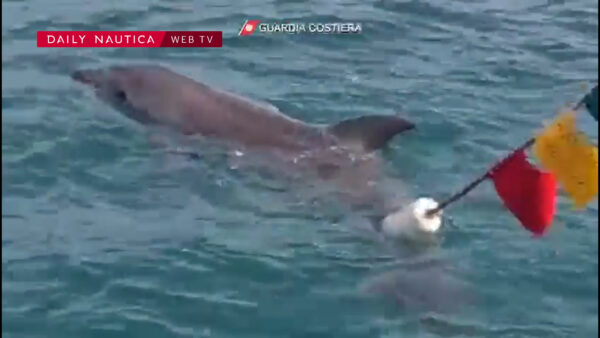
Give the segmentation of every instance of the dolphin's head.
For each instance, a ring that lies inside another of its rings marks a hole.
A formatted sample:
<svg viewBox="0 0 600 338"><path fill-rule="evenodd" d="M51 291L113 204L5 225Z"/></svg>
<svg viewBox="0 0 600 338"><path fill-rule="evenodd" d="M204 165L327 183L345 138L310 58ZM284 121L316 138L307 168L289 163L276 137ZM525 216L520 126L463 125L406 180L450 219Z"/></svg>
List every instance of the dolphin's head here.
<svg viewBox="0 0 600 338"><path fill-rule="evenodd" d="M99 96L104 100L124 101L127 100L127 91L131 90L131 85L128 80L127 72L123 70L112 68L107 69L84 69L75 71L71 74L71 78L77 82L79 82L94 88Z"/></svg>
<svg viewBox="0 0 600 338"><path fill-rule="evenodd" d="M78 70L71 73L71 78L77 82L87 85L95 89L96 96L127 116L141 123L151 123L155 121L146 109L149 105L140 94L147 90L144 84L146 83L142 77L143 73L137 72L133 68L121 67L112 67L107 69L88 69Z"/></svg>

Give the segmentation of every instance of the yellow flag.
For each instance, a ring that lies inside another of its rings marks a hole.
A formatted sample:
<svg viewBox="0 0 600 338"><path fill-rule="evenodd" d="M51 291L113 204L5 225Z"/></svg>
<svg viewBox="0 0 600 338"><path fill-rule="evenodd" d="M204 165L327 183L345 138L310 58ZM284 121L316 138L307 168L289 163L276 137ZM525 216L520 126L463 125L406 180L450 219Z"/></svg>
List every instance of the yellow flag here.
<svg viewBox="0 0 600 338"><path fill-rule="evenodd" d="M574 111L568 111L562 114L537 137L533 149L534 154L544 168L554 174L564 189L572 198L576 208L582 208L598 194L598 148L589 143L586 137L577 130Z"/></svg>

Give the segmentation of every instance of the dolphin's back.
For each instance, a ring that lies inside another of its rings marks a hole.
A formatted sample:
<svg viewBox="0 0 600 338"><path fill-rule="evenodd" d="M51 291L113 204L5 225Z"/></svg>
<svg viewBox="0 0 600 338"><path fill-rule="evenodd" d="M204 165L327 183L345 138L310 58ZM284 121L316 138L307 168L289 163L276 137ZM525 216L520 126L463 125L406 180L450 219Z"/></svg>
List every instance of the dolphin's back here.
<svg viewBox="0 0 600 338"><path fill-rule="evenodd" d="M104 74L109 80L104 82L112 92L117 87L125 93L129 105L148 114L151 120L177 128L188 134L199 134L241 143L245 145L272 146L283 148L301 149L313 146L325 136L321 129L285 115L272 105L252 100L199 82L160 66L136 65L138 66L118 66L109 68Z"/></svg>
<svg viewBox="0 0 600 338"><path fill-rule="evenodd" d="M190 116L197 130L202 130L204 134L220 135L228 139L237 139L247 145L260 145L296 149L300 150L310 148L327 141L328 136L323 129L288 116L279 111L276 107L262 102L255 101L237 94L200 84L195 93L191 95L189 108L192 112ZM209 130L203 129L210 125Z"/></svg>
<svg viewBox="0 0 600 338"><path fill-rule="evenodd" d="M75 80L95 87L98 96L129 116L141 122L151 122L175 127L186 134L200 134L238 143L248 146L266 146L291 150L304 150L339 144L357 146L359 150L371 151L381 148L396 134L414 128L413 124L397 116L375 115L354 118L329 126L319 126L305 123L285 115L272 105L260 102L204 84L160 66L140 65L116 66L99 70L83 70L74 72L72 76Z"/></svg>

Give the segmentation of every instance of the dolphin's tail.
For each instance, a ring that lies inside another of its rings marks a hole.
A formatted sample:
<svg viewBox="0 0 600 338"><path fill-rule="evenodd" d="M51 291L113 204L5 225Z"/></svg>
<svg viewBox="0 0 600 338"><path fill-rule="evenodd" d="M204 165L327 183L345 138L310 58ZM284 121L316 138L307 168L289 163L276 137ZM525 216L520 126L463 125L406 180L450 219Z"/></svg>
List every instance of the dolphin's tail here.
<svg viewBox="0 0 600 338"><path fill-rule="evenodd" d="M396 134L415 128L414 124L404 119L397 116L385 115L371 115L355 118L351 118L329 126L328 131L340 139L341 141L362 146L367 151L373 151L384 147Z"/></svg>

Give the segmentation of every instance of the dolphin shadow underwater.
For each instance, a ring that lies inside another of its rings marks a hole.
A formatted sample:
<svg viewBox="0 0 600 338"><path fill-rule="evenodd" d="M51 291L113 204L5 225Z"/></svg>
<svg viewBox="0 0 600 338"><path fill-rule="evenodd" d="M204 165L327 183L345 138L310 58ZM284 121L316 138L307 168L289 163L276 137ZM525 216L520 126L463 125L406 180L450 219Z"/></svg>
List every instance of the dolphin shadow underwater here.
<svg viewBox="0 0 600 338"><path fill-rule="evenodd" d="M259 152L269 154L269 162L276 162L281 171L300 171L321 181L333 182L339 198L357 210L368 210L367 216L376 231L381 231L381 220L392 211L397 210L398 206L390 203L375 184L380 178L380 158L375 153L386 146L396 135L414 129L415 125L402 117L391 115L370 115L347 119L328 125L308 123L285 115L272 105L247 98L234 93L215 88L174 72L162 66L150 65L128 65L94 69L82 69L71 72L71 78L92 88L99 99L131 119L144 125L167 127L186 136L197 136L218 141L236 148L241 147L251 154Z"/></svg>

